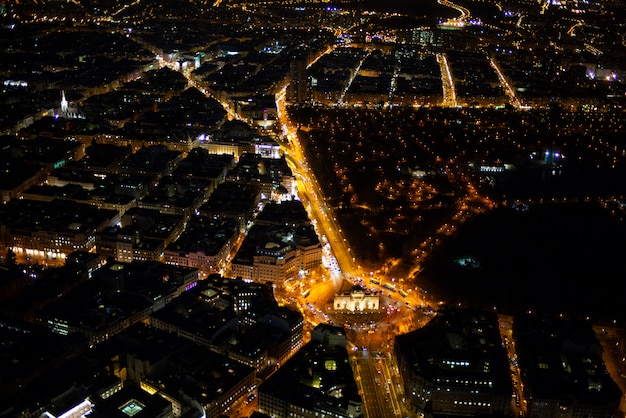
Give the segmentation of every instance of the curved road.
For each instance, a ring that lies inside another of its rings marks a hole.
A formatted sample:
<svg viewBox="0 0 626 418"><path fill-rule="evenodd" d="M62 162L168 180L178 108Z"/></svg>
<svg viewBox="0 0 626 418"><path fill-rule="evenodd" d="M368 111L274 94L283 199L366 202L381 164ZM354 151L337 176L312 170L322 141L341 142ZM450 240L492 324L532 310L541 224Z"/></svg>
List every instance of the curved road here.
<svg viewBox="0 0 626 418"><path fill-rule="evenodd" d="M460 12L461 14L459 18L458 19L463 21L469 18L470 16L470 11L466 8L459 5L453 3L447 0L437 0L438 3L444 6L452 8Z"/></svg>

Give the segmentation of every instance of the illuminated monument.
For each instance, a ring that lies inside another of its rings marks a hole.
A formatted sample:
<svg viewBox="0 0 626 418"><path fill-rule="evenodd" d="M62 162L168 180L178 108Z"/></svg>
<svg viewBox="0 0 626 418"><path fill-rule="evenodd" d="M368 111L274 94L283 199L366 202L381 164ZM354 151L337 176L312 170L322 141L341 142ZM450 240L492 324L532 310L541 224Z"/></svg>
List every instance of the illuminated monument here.
<svg viewBox="0 0 626 418"><path fill-rule="evenodd" d="M374 293L370 292L359 286L354 286L349 291L335 294L333 305L336 312L358 313L359 312L377 312L379 309L379 294L375 292Z"/></svg>

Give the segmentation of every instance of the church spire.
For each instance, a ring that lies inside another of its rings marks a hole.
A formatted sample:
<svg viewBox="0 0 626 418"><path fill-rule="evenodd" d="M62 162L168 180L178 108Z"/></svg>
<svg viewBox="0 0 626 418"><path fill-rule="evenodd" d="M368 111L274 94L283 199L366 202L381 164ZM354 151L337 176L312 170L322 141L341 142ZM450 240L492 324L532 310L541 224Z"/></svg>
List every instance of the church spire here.
<svg viewBox="0 0 626 418"><path fill-rule="evenodd" d="M62 96L60 105L62 114L65 115L68 113L68 102L66 99L64 90L62 90Z"/></svg>

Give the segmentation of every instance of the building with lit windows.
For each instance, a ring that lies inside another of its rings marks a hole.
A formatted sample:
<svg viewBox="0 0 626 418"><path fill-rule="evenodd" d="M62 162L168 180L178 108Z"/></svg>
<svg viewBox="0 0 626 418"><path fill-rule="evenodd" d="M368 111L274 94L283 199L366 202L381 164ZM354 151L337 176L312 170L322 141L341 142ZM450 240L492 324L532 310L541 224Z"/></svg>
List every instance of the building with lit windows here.
<svg viewBox="0 0 626 418"><path fill-rule="evenodd" d="M94 173L67 167L60 167L51 171L46 180L46 183L51 186L62 187L69 185L77 185L86 190L94 190L98 181L101 180Z"/></svg>
<svg viewBox="0 0 626 418"><path fill-rule="evenodd" d="M249 232L232 262L232 274L250 280L261 282L278 282L294 276L303 271L313 270L321 265L322 255L322 246L312 226L308 227L304 226L296 228L275 225L269 226L263 226L255 225Z"/></svg>
<svg viewBox="0 0 626 418"><path fill-rule="evenodd" d="M260 318L258 322L260 323L265 331L265 335L264 339L268 347L268 355L273 358L275 363L279 364L283 364L297 352L303 344L304 330L304 319L301 313L290 309L286 307L277 307L271 312Z"/></svg>
<svg viewBox="0 0 626 418"><path fill-rule="evenodd" d="M254 378L255 372L252 368L177 335L141 324L136 324L115 337L112 343L119 354L125 369L128 384L134 384L148 394L166 400L172 410L171 417L217 417L232 407L235 402L253 392L255 385Z"/></svg>
<svg viewBox="0 0 626 418"><path fill-rule="evenodd" d="M237 164L228 174L227 181L239 184L254 184L260 187L261 191L261 198L264 202L270 199L280 200L279 194L283 194L291 198L297 194L297 183L295 178L284 157L280 158L269 158L256 154L246 153L241 155Z"/></svg>
<svg viewBox="0 0 626 418"><path fill-rule="evenodd" d="M166 214L156 210L134 207L125 212L118 225L109 227L100 232L96 236L97 251L104 257L111 257L121 262L142 261L160 261L163 257L165 248L184 231L185 220L182 215Z"/></svg>
<svg viewBox="0 0 626 418"><path fill-rule="evenodd" d="M164 253L164 261L169 264L198 268L207 274L220 272L227 264L227 259L234 244L239 236L240 231L237 222L231 219L221 220L198 216L192 218L179 238L167 246Z"/></svg>
<svg viewBox="0 0 626 418"><path fill-rule="evenodd" d="M276 103L276 99L274 95L250 95L252 96L236 97L232 97L233 100L237 109L237 113L242 119L247 121L252 126L257 126L262 129L267 129L275 125L278 119Z"/></svg>
<svg viewBox="0 0 626 418"><path fill-rule="evenodd" d="M82 251L77 251L72 253L71 253L66 257L65 264L68 265L76 265L81 267L85 270L85 274L87 278L92 278L93 273L102 267L106 264L106 259L99 254Z"/></svg>
<svg viewBox="0 0 626 418"><path fill-rule="evenodd" d="M205 280L199 281L197 285L166 306L150 315L149 322L153 327L182 337L251 367L260 372L271 366L284 363L302 346L304 334L304 319L301 313L286 307L277 306L273 296L272 289L269 285L245 281L239 278L229 279L216 274L210 274Z"/></svg>
<svg viewBox="0 0 626 418"><path fill-rule="evenodd" d="M241 139L237 139L215 138L207 136L200 139L200 147L204 148L211 154L224 154L233 155L236 161L242 155L246 153L258 154L264 157L271 158L280 158L280 145L268 137L261 137Z"/></svg>
<svg viewBox="0 0 626 418"><path fill-rule="evenodd" d="M138 138L132 135L116 134L107 132L103 133L98 133L92 136L84 136L72 135L72 137L82 142L89 142L96 141L100 144L109 144L124 147L130 147L134 153L147 145L155 145L164 146L173 151L188 152L200 145L200 141L196 138L192 138L187 136L183 137L171 138L156 135L149 138Z"/></svg>
<svg viewBox="0 0 626 418"><path fill-rule="evenodd" d="M68 292L36 312L36 321L46 326L55 333L66 335L77 333L84 335L92 346L107 340L135 323L146 320L152 312L162 309L173 299L195 286L198 279L198 270L168 265L157 262L136 262L130 263L110 262L92 273L92 278L81 282Z"/></svg>
<svg viewBox="0 0 626 418"><path fill-rule="evenodd" d="M83 251L94 252L96 248L96 236L98 232L109 226L117 224L120 220L118 211L100 209L91 205L62 200L54 200L50 202L35 201L20 199L8 202L2 209L2 214L0 218L0 247L12 249L18 257L44 261L54 259L63 259L69 254L76 251Z"/></svg>
<svg viewBox="0 0 626 418"><path fill-rule="evenodd" d="M257 344L246 341L237 341L237 345L228 351L228 357L248 366L253 367L258 375L259 373L264 371L271 363L268 354L267 348L261 347ZM257 376L257 383L262 380Z"/></svg>
<svg viewBox="0 0 626 418"><path fill-rule="evenodd" d="M131 175L120 178L114 189L116 194L129 196L136 199L140 199L147 195L151 188L155 180L153 177L146 175L132 175Z"/></svg>
<svg viewBox="0 0 626 418"><path fill-rule="evenodd" d="M424 328L396 337L394 348L407 399L407 405L411 411L428 416L487 416L497 414L505 417L510 412L512 399L512 383L509 375L508 360L500 335L498 319L496 313L453 309L440 311Z"/></svg>
<svg viewBox="0 0 626 418"><path fill-rule="evenodd" d="M307 344L275 373L259 386L259 411L270 416L284 418L290 417L309 418L355 418L363 416L362 403L352 371L345 344L345 339L335 337L343 332L335 327L324 326L323 328L316 327L313 334L316 338Z"/></svg>
<svg viewBox="0 0 626 418"><path fill-rule="evenodd" d="M84 415L66 415L71 418L75 416L78 418L86 415L96 418L125 418L129 417L138 418L171 418L175 416L172 404L162 396L142 390L138 386L132 385L127 385L120 390L108 397L103 399L99 398L94 398L91 407L91 411Z"/></svg>

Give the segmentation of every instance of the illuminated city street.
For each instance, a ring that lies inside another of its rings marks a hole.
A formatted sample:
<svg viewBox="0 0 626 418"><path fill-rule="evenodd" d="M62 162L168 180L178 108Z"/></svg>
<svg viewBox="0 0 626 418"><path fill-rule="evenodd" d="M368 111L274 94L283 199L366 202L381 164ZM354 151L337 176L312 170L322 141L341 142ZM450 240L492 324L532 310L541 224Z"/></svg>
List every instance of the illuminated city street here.
<svg viewBox="0 0 626 418"><path fill-rule="evenodd" d="M0 173L0 309L1 367L0 417L100 417L271 418L578 417L626 417L626 315L623 308L626 240L626 64L625 5L620 1L475 2L451 0L380 2L201 0L66 1L0 1L2 169Z"/></svg>
<svg viewBox="0 0 626 418"><path fill-rule="evenodd" d="M332 248L332 256L336 258L342 273L346 275L359 275L354 258L350 253L350 247L341 233L341 229L337 224L322 194L314 174L309 167L297 135L297 131L288 118L285 108L284 89L277 97L276 101L280 125L283 129L286 142L281 143L289 161L293 166L293 170L298 178L298 190L304 201L312 219L316 221L316 228L320 236L325 236Z"/></svg>

